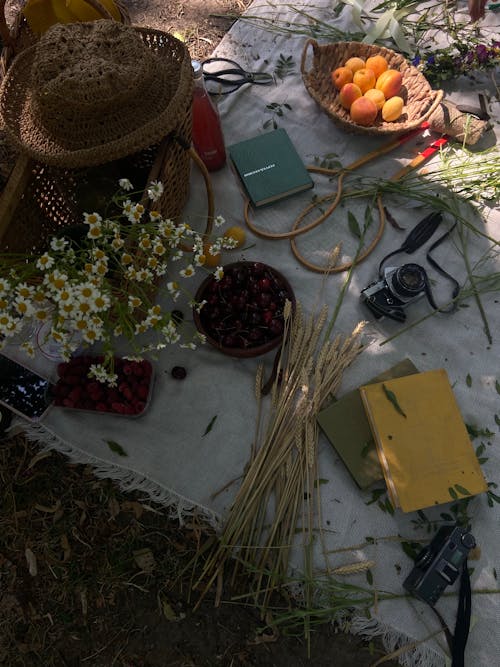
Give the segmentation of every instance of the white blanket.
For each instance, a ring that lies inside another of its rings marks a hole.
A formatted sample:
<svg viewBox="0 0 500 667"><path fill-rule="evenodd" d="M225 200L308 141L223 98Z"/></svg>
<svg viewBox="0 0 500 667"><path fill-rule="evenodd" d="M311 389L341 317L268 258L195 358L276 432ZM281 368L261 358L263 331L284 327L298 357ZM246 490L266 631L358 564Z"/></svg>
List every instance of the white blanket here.
<svg viewBox="0 0 500 667"><path fill-rule="evenodd" d="M92 416L53 409L40 427L26 426L29 436L63 452L76 461L92 463L97 474L117 479L124 488L145 490L181 520L191 512L200 512L216 524L222 522L239 485L230 483L220 495L211 495L242 474L251 446L255 421L254 381L258 360L234 360L207 346L194 352L173 348L163 353L157 363L153 399L145 417L135 420L111 416ZM498 428L494 415L500 415L500 396L494 383L500 382L500 315L497 292L482 297L494 341L488 342L475 300L455 313L435 315L383 345L383 341L402 330L402 325L386 320L372 321L359 300L360 290L376 278L379 260L402 243L405 234L430 211L413 201L385 201L387 207L407 232L399 232L389 225L374 253L356 269L335 325L335 331L348 334L360 320L369 319L365 337L367 347L346 374L339 395L355 387L407 356L422 370L446 367L465 421L493 432L486 446L484 472L489 481L499 482ZM222 100L219 105L227 145L263 132L265 122L274 117L267 105L280 104L284 114L273 118L286 129L307 165L328 154L335 154L344 166L385 141L347 134L338 129L306 92L300 74L300 58L306 37L281 35L238 20L215 53L232 58L251 71L273 71L280 55L294 57L294 72L270 87L246 86ZM375 504L366 505L372 495L360 492L332 448L321 435L320 450L320 477L329 481L322 485L323 523L328 526L327 547L332 550L351 546L353 551L330 557L331 565L367 559L374 559L373 582L378 590L403 595L402 581L413 565L398 543L383 538L400 535L408 539L428 538L426 530L413 524L418 515L386 514ZM327 303L333 313L346 274L325 277L307 270L293 258L288 241L264 241L248 232L248 251L225 256L224 260L259 259L280 269L288 278L307 312ZM365 616L353 619L352 631L384 638L388 649L432 635L439 627L433 613L422 603L400 599L379 603L368 621ZM472 531L482 551L479 560L471 562L473 590L498 589L495 568L500 572L500 506L489 507L484 494L472 502ZM500 617L500 596L479 594L473 596L472 627L466 654L466 665L498 665L500 636L496 630ZM348 209L362 222L367 201L346 201L325 224L297 241L301 250L312 261L323 262L335 243L343 239L345 252L356 245L346 223ZM217 210L231 224L243 224L243 200L229 165L212 176ZM270 230L285 231L312 196L310 192L255 213L254 223ZM401 656L402 665L439 667L445 664L446 645L442 633ZM366 167L363 173L388 178L418 152L415 141ZM462 283L466 277L464 263L458 249L458 238L455 234L434 252L436 259ZM425 248L411 257L397 256L396 262L416 261L428 267L439 304L449 299L450 284L425 263ZM198 175L194 172L187 218L195 225L204 214L204 191ZM477 86L487 86L487 77L474 85L462 79L449 89L449 98L477 105ZM478 259L487 246L483 238L470 234L467 243L472 262ZM489 211L488 222L479 222L491 237L500 238L499 212ZM414 322L431 310L425 298L408 308L408 323ZM296 21L298 16L288 3L274 2L276 18ZM440 599L439 608L453 627L457 598ZM327 193L335 187L335 181L315 176L315 194ZM328 18L342 30L353 29L348 8L336 19ZM175 365L184 365L189 373L183 382L172 378L169 370ZM110 451L105 440L116 440L129 455L123 458ZM254 3L248 13L257 14L262 3ZM428 512L435 519L447 506ZM498 101L492 106L498 122L500 115ZM307 10L318 11L316 5L332 5L324 0ZM374 544L357 548L369 537ZM269 369L273 354L265 358ZM203 435L215 416L211 431ZM357 583L367 585L364 576Z"/></svg>

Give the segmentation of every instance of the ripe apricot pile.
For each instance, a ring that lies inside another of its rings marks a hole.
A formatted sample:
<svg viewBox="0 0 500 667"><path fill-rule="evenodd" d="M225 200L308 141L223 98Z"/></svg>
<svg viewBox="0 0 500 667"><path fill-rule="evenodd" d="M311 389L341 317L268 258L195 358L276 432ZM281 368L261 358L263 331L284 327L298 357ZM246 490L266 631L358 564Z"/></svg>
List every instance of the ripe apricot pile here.
<svg viewBox="0 0 500 667"><path fill-rule="evenodd" d="M351 57L341 66L332 71L331 76L333 84L339 92L339 100L342 106L348 110L353 121L362 126L372 126L377 119L379 112L384 121L391 122L399 119L403 111L404 101L399 95L402 84L402 75L398 70L390 68L386 59L381 55L369 56L366 60L359 57Z"/></svg>

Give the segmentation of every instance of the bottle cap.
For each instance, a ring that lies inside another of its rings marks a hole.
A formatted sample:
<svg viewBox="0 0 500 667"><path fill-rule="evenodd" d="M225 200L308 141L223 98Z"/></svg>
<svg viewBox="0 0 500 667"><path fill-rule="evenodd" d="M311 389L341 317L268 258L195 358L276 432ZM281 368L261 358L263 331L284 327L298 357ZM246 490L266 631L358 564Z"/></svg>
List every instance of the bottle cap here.
<svg viewBox="0 0 500 667"><path fill-rule="evenodd" d="M200 62L196 60L192 60L191 63L194 75L194 78L201 78L202 74L202 67Z"/></svg>

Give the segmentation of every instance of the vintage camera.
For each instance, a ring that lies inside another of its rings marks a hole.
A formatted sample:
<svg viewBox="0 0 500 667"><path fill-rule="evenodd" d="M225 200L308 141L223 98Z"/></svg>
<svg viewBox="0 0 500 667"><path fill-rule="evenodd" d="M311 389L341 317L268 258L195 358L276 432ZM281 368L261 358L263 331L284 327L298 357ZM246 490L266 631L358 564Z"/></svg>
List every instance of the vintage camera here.
<svg viewBox="0 0 500 667"><path fill-rule="evenodd" d="M379 281L372 283L361 292L361 299L368 307L376 318L379 319L385 316L403 323L406 319L405 307L424 296L430 297L429 279L425 270L421 265L410 263L398 267L388 267L384 269L383 276Z"/></svg>
<svg viewBox="0 0 500 667"><path fill-rule="evenodd" d="M414 568L403 582L403 586L409 593L431 605L435 604L447 586L453 584L460 574L469 553L476 545L475 539L468 529L457 525L447 525L440 528L430 543L418 554Z"/></svg>

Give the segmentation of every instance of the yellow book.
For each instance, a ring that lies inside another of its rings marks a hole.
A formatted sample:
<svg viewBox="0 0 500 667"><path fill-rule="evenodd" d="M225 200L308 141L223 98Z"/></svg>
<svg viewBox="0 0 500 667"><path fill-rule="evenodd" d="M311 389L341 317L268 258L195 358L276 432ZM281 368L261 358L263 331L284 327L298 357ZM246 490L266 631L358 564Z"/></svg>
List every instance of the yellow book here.
<svg viewBox="0 0 500 667"><path fill-rule="evenodd" d="M377 451L392 504L405 512L409 512L487 491L487 484L476 456L447 375L445 369L437 369L360 387L363 403L377 447Z"/></svg>

